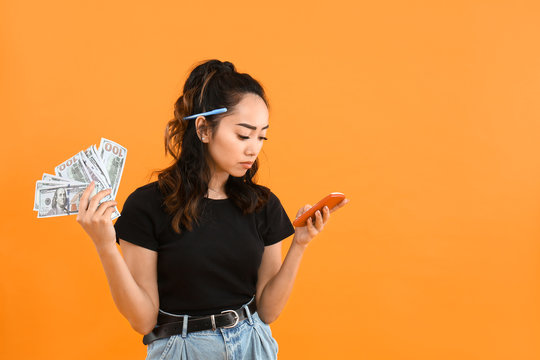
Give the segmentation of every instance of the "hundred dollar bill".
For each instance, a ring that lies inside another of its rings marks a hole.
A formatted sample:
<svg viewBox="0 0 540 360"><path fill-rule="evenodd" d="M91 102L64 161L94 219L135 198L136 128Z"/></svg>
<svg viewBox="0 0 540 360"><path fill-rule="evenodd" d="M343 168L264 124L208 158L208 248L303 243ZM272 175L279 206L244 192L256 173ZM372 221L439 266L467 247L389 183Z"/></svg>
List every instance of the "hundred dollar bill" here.
<svg viewBox="0 0 540 360"><path fill-rule="evenodd" d="M98 174L104 181L108 187L111 187L111 182L107 170L106 170L101 158L98 154L97 148L93 145L84 151L86 156L92 165L95 170L100 174Z"/></svg>
<svg viewBox="0 0 540 360"><path fill-rule="evenodd" d="M49 182L67 182L77 184L86 184L81 182L80 182L66 178L64 178L46 173L44 173L42 177L42 181Z"/></svg>
<svg viewBox="0 0 540 360"><path fill-rule="evenodd" d="M100 147L99 145L98 153L104 165L110 180L113 198L115 198L117 193L126 159L127 149L113 141L101 137Z"/></svg>
<svg viewBox="0 0 540 360"><path fill-rule="evenodd" d="M87 173L90 177L95 183L95 190L98 192L112 187L108 184L108 180L101 173L98 162L92 163L90 159L86 156L85 152L81 151L79 155ZM99 204L103 203L103 202L112 200L115 198L111 190L111 193L102 198L99 202ZM113 219L121 215L120 214L115 206L113 214Z"/></svg>
<svg viewBox="0 0 540 360"><path fill-rule="evenodd" d="M81 151L59 165L55 169L55 175L44 173L42 179L36 182L34 205L34 210L38 212L38 217L47 217L67 215L78 213L78 204L80 197L91 181L95 183L94 191L90 194L90 199L100 191L110 188L112 193L100 200L100 204L105 201L114 200L116 196L124 167L127 149L108 139L102 138L99 151L94 144L85 150ZM111 215L111 219L115 219L121 215L115 206L114 211ZM82 190L77 193L76 189Z"/></svg>
<svg viewBox="0 0 540 360"><path fill-rule="evenodd" d="M36 192L38 197L37 204L38 218L52 217L78 214L80 198L89 184L55 183L45 183L38 181L36 184ZM111 215L111 220L113 220L120 216L120 214L115 206L115 210ZM95 189L90 195L90 200L96 193Z"/></svg>
<svg viewBox="0 0 540 360"><path fill-rule="evenodd" d="M55 175L61 177L84 183L90 183L91 181L89 174L87 173L83 163L82 162L80 152L79 153L70 158L59 165L55 169Z"/></svg>
<svg viewBox="0 0 540 360"><path fill-rule="evenodd" d="M88 184L92 181L95 181L95 186L93 194L105 189L108 187L104 180L98 175L96 170L93 169L84 152L80 150L80 152L56 167L55 170L57 176L79 182ZM112 199L111 195L108 195L99 202L107 201Z"/></svg>
<svg viewBox="0 0 540 360"><path fill-rule="evenodd" d="M83 151L79 153L83 166L84 165L85 170L91 180L95 181L97 192L109 188L106 178L105 180L99 173L99 170L94 167ZM111 195L107 195L103 200L107 201L112 199Z"/></svg>
<svg viewBox="0 0 540 360"><path fill-rule="evenodd" d="M34 206L33 210L38 212L39 208L39 193L40 189L45 188L54 188L60 186L62 186L71 187L75 185L79 185L88 186L88 184L76 183L71 183L63 181L59 182L60 181L48 181L38 180L37 182L36 180L35 193Z"/></svg>
<svg viewBox="0 0 540 360"><path fill-rule="evenodd" d="M79 185L63 184L55 186L38 188L38 218L69 215L78 213L79 201L82 194L88 185Z"/></svg>

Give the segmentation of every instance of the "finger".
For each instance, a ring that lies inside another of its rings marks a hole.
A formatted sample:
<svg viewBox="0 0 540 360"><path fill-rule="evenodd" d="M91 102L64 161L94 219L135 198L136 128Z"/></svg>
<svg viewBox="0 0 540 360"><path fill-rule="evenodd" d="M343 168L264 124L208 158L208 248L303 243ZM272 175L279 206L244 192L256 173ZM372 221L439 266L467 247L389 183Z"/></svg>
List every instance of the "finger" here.
<svg viewBox="0 0 540 360"><path fill-rule="evenodd" d="M316 213L316 228L319 232L322 230L324 223L323 225L323 220L321 212L318 210Z"/></svg>
<svg viewBox="0 0 540 360"><path fill-rule="evenodd" d="M338 204L331 209L330 212L333 212L337 210L347 204L350 200L349 199L345 199L343 200Z"/></svg>
<svg viewBox="0 0 540 360"><path fill-rule="evenodd" d="M95 182L93 180L87 187L84 191L79 201L79 214L86 212L86 210L88 206L88 199L95 186Z"/></svg>
<svg viewBox="0 0 540 360"><path fill-rule="evenodd" d="M323 209L323 224L326 224L330 217L330 211L328 207L326 205Z"/></svg>
<svg viewBox="0 0 540 360"><path fill-rule="evenodd" d="M113 200L112 200L101 203L98 207L98 208L95 213L95 215L101 217L111 206L113 209L114 212L114 208L117 204L117 202Z"/></svg>
<svg viewBox="0 0 540 360"><path fill-rule="evenodd" d="M115 211L115 207L113 206L110 207L109 206L105 212L104 211L104 216L109 219L112 217L112 213Z"/></svg>
<svg viewBox="0 0 540 360"><path fill-rule="evenodd" d="M94 214L99 206L99 202L106 196L110 194L112 190L110 189L106 189L99 192L91 198L87 211L91 214Z"/></svg>
<svg viewBox="0 0 540 360"><path fill-rule="evenodd" d="M310 216L307 223L308 231L311 237L317 236L318 232L314 225L313 226L313 221L311 217Z"/></svg>

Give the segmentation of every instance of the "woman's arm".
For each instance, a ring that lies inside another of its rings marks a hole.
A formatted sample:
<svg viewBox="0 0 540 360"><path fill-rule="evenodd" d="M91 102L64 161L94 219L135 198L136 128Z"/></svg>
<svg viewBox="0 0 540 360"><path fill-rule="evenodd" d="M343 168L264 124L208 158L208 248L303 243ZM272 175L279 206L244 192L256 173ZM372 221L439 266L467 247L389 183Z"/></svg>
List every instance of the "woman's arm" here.
<svg viewBox="0 0 540 360"><path fill-rule="evenodd" d="M259 273L256 297L259 316L263 322L268 324L276 320L283 309L291 293L304 251L310 242L324 227L328 221L331 213L342 207L349 202L349 199L345 199L331 210L324 206L323 214L317 210L315 225L309 217L306 226L300 227L296 227L292 243L284 260L281 266L281 241L277 244L265 247ZM301 215L311 207L309 204L298 210L297 217Z"/></svg>
<svg viewBox="0 0 540 360"><path fill-rule="evenodd" d="M124 259L119 253L115 244L110 248L102 248L97 250L105 272L113 299L120 313L127 319L134 330L144 335L150 332L156 325L159 306L157 283L157 252L143 248L120 239Z"/></svg>
<svg viewBox="0 0 540 360"><path fill-rule="evenodd" d="M107 201L98 205L99 201L111 191L104 190L94 195L89 202L89 197L94 186L93 182L85 191L81 197L79 205L78 221L93 241L106 274L113 299L118 309L129 322L134 330L142 334L146 334L152 330L157 320L157 315L159 307L157 285L157 252L121 241L122 250L124 259L116 247L116 234L111 219L111 215L114 210L115 201Z"/></svg>
<svg viewBox="0 0 540 360"><path fill-rule="evenodd" d="M258 276L256 300L257 298L257 311L262 321L269 324L276 320L283 309L292 291L293 286L299 267L306 246L300 245L294 239L285 258L283 264L281 264L281 242L265 247Z"/></svg>

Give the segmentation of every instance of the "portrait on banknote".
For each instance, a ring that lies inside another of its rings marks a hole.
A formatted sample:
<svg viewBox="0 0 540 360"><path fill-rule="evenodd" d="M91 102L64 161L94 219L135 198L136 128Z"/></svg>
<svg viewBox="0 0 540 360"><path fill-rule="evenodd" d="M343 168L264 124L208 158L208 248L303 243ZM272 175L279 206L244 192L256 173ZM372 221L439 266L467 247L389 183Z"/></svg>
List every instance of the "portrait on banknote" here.
<svg viewBox="0 0 540 360"><path fill-rule="evenodd" d="M47 214L48 215L56 215L69 214L67 198L66 189L64 188L57 188L54 193L52 199L51 208Z"/></svg>

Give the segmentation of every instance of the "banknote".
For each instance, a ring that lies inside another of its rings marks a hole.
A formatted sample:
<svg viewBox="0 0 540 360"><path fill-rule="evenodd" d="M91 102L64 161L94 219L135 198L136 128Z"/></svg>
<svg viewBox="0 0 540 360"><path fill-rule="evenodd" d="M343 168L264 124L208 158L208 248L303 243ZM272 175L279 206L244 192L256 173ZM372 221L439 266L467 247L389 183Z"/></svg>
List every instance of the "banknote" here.
<svg viewBox="0 0 540 360"><path fill-rule="evenodd" d="M86 152L81 151L79 155L88 175L95 183L95 191L98 192L107 189L111 188L111 194L107 195L100 200L99 205L103 202L112 200L116 197L106 174L105 176L106 171L101 164L101 162L97 160L97 153L95 159L91 149L88 153L93 157L93 162L87 157ZM120 215L116 207L111 217L114 219Z"/></svg>
<svg viewBox="0 0 540 360"><path fill-rule="evenodd" d="M51 185L50 183L43 186L36 185L37 189L37 204L38 218L53 217L78 214L79 208L79 200L89 184L80 184L66 183ZM115 211L111 214L111 220L114 220L121 215L115 207ZM97 192L95 190L91 193L90 198Z"/></svg>
<svg viewBox="0 0 540 360"><path fill-rule="evenodd" d="M111 186L111 181L110 181L108 173L100 157L99 157L97 149L95 145L93 145L84 151L84 152L86 156L91 163L94 168L99 172L100 178L101 176L110 188Z"/></svg>
<svg viewBox="0 0 540 360"><path fill-rule="evenodd" d="M127 153L127 149L113 141L103 138L102 137L98 151L99 156L102 160L110 180L111 184L113 197L116 196L119 186L125 163Z"/></svg>
<svg viewBox="0 0 540 360"><path fill-rule="evenodd" d="M53 175L46 173L44 173L42 177L42 180L48 182L69 182L81 184L86 184L84 183L73 180L68 179Z"/></svg>
<svg viewBox="0 0 540 360"><path fill-rule="evenodd" d="M90 183L91 181L90 176L87 172L82 161L81 157L80 152L70 158L59 165L55 167L55 172L56 176L57 176L83 183Z"/></svg>
<svg viewBox="0 0 540 360"><path fill-rule="evenodd" d="M77 182L89 184L91 181L95 181L95 186L93 194L108 188L107 184L96 174L96 170L91 168L84 152L81 151L59 165L55 169L56 175L62 178ZM108 194L101 202L108 201L113 198Z"/></svg>
<svg viewBox="0 0 540 360"><path fill-rule="evenodd" d="M115 199L118 190L127 152L124 147L113 141L102 138L99 149L92 145L85 150L79 152L55 167L55 175L44 173L41 180L36 181L35 189L34 210L38 212L38 218L52 217L59 216L77 214L80 197L89 184L94 181L95 185L94 189L90 195L90 199L98 192L105 189L111 189L111 193L100 200L100 203ZM120 216L119 210L115 207L110 219L114 219ZM111 174L114 179L111 181Z"/></svg>
<svg viewBox="0 0 540 360"><path fill-rule="evenodd" d="M87 187L87 185L73 185L68 183L62 185L42 187L38 189L38 218L62 216L76 214L78 213L79 201L82 194Z"/></svg>
<svg viewBox="0 0 540 360"><path fill-rule="evenodd" d="M75 185L87 187L89 184L71 182L63 180L55 181L43 180L36 181L35 193L34 206L33 211L39 211L39 197L40 189L47 188L54 188L63 185L67 187L71 187ZM94 192L90 195L92 196L96 193Z"/></svg>
<svg viewBox="0 0 540 360"><path fill-rule="evenodd" d="M88 176L89 176L90 180L95 182L95 188L97 192L110 188L110 185L104 177L100 176L100 170L96 169L82 150L79 154L82 163ZM112 195L107 195L102 199L100 203L104 201L108 201L112 199Z"/></svg>

